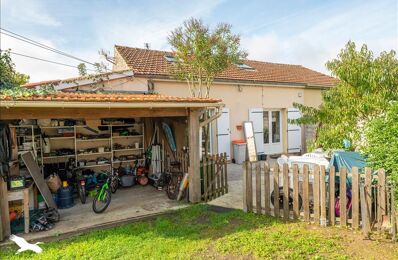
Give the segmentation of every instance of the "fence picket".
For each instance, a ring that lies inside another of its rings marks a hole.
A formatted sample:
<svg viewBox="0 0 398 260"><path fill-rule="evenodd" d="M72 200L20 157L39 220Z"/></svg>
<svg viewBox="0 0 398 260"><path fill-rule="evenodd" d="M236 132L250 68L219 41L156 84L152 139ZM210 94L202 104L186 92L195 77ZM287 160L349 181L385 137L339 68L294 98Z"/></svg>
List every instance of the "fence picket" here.
<svg viewBox="0 0 398 260"><path fill-rule="evenodd" d="M220 168L220 196L225 194L224 177L224 163L223 154L220 154L220 158L219 162Z"/></svg>
<svg viewBox="0 0 398 260"><path fill-rule="evenodd" d="M207 202L208 200L208 181L207 170L208 166L207 157L205 156L204 155L202 160L203 162L203 179L204 195L204 201Z"/></svg>
<svg viewBox="0 0 398 260"><path fill-rule="evenodd" d="M320 178L319 174L320 174L318 165L315 165L313 175L314 175L313 190L314 211L314 222L317 224L319 224L320 216L320 197L319 193L320 189L319 184Z"/></svg>
<svg viewBox="0 0 398 260"><path fill-rule="evenodd" d="M309 178L308 165L305 164L303 167L303 202L304 216L304 220L305 222L309 222L310 221L310 217L309 198Z"/></svg>
<svg viewBox="0 0 398 260"><path fill-rule="evenodd" d="M216 154L215 161L215 177L216 193L216 197L217 197L221 196L221 192L220 177L221 171L220 173L221 168L219 163L220 161L220 159L219 154Z"/></svg>
<svg viewBox="0 0 398 260"><path fill-rule="evenodd" d="M264 165L264 197L265 205L264 209L265 215L270 215L270 168L267 162L265 162Z"/></svg>
<svg viewBox="0 0 398 260"><path fill-rule="evenodd" d="M372 182L371 169L367 167L365 169L365 187L364 187L367 204L367 208L369 209L369 213L368 217L371 222L373 219L372 204L372 186L371 188Z"/></svg>
<svg viewBox="0 0 398 260"><path fill-rule="evenodd" d="M359 176L358 169L357 167L353 167L352 170L352 226L354 229L358 229L359 227Z"/></svg>
<svg viewBox="0 0 398 260"><path fill-rule="evenodd" d="M261 166L260 162L257 162L256 165L256 212L257 214L261 214L262 213L261 204Z"/></svg>
<svg viewBox="0 0 398 260"><path fill-rule="evenodd" d="M253 200L252 183L252 165L249 161L248 163L247 166L247 199L248 203L247 208L249 212L252 212L253 204Z"/></svg>
<svg viewBox="0 0 398 260"><path fill-rule="evenodd" d="M289 210L289 167L287 163L283 164L283 216L285 220L288 220L289 218L290 213Z"/></svg>
<svg viewBox="0 0 398 260"><path fill-rule="evenodd" d="M273 169L273 180L274 184L273 188L274 196L273 201L274 199L273 207L274 205L274 215L275 217L279 217L280 213L279 200L279 165L276 163L275 162Z"/></svg>
<svg viewBox="0 0 398 260"><path fill-rule="evenodd" d="M224 187L225 193L228 193L228 169L227 164L228 166L227 162L228 164L227 159L227 155L225 151L223 155L224 171Z"/></svg>
<svg viewBox="0 0 398 260"><path fill-rule="evenodd" d="M248 195L247 197L248 189L248 178L247 173L248 175L248 170L247 170L249 162L247 161L245 161L242 166L243 172L243 183L242 187L243 193L242 195L243 199L243 210L244 212L248 212Z"/></svg>
<svg viewBox="0 0 398 260"><path fill-rule="evenodd" d="M215 167L216 169L215 160L215 156L213 156L215 155L211 156L211 181L212 191L211 198L214 199L216 198L216 187L215 178L216 172L214 171L216 171Z"/></svg>
<svg viewBox="0 0 398 260"><path fill-rule="evenodd" d="M378 219L378 224L379 231L382 227L383 217L386 213L386 201L385 182L385 174L384 169L379 169L378 172L378 188L379 192L378 201Z"/></svg>
<svg viewBox="0 0 398 260"><path fill-rule="evenodd" d="M340 216L340 225L342 226L346 226L347 224L347 211L346 207L347 203L346 192L346 168L344 167L342 167L340 171L340 194L339 198L340 204L339 202Z"/></svg>
<svg viewBox="0 0 398 260"><path fill-rule="evenodd" d="M321 166L320 171L320 199L321 213L320 222L321 226L326 226L326 206L327 202L326 197L326 191L325 172L325 167L323 166Z"/></svg>
<svg viewBox="0 0 398 260"><path fill-rule="evenodd" d="M299 175L298 168L297 164L294 164L293 167L293 217L294 219L298 219L300 215L299 200Z"/></svg>
<svg viewBox="0 0 398 260"><path fill-rule="evenodd" d="M329 170L329 223L334 226L336 222L335 215L335 167L333 166L331 166Z"/></svg>

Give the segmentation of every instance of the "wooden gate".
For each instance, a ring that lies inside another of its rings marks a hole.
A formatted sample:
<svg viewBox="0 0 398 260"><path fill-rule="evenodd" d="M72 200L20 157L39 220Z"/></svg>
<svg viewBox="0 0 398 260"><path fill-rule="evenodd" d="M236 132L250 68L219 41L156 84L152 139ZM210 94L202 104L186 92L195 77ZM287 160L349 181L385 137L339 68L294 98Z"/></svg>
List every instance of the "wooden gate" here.
<svg viewBox="0 0 398 260"><path fill-rule="evenodd" d="M209 156L203 156L201 164L201 179L202 195L202 199L207 202L223 195L228 193L227 168L227 154L225 153Z"/></svg>
<svg viewBox="0 0 398 260"><path fill-rule="evenodd" d="M386 174L382 168L373 173L370 168L366 168L361 174L355 166L349 174L344 167L337 173L332 166L327 174L324 167L304 165L299 169L298 165L294 165L290 168L286 163L281 167L276 163L272 168L265 162L246 162L244 166L243 183L243 207L245 211L274 216L286 219L302 219L306 222L316 223L322 226L331 225L350 226L355 229L361 228L367 237L373 228L380 230L387 229L391 230L395 240L396 226L394 187L386 181Z"/></svg>

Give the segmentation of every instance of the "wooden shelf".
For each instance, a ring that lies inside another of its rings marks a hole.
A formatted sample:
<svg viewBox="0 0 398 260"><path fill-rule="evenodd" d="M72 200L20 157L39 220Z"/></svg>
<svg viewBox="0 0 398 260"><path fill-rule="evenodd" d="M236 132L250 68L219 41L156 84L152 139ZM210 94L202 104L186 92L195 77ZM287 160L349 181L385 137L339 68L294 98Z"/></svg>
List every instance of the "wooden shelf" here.
<svg viewBox="0 0 398 260"><path fill-rule="evenodd" d="M116 149L112 150L115 152L126 151L128 151L143 150L145 148L130 148L126 149Z"/></svg>
<svg viewBox="0 0 398 260"><path fill-rule="evenodd" d="M91 139L76 139L76 141L81 142L97 141L109 141L112 139L108 138L95 138Z"/></svg>
<svg viewBox="0 0 398 260"><path fill-rule="evenodd" d="M138 137L142 138L144 136L142 135L132 135L128 136L114 136L111 138L115 139L130 138L138 138Z"/></svg>
<svg viewBox="0 0 398 260"><path fill-rule="evenodd" d="M96 155L111 154L113 153L111 152L103 152L99 153L99 152L97 153L80 153L76 155L79 156L85 156Z"/></svg>
<svg viewBox="0 0 398 260"><path fill-rule="evenodd" d="M112 165L109 163L105 163L103 164L90 165L82 166L78 166L81 168L88 168L101 167L108 166L108 167Z"/></svg>
<svg viewBox="0 0 398 260"><path fill-rule="evenodd" d="M47 137L51 140L60 140L68 139L72 139L76 138L73 136L71 137Z"/></svg>
<svg viewBox="0 0 398 260"><path fill-rule="evenodd" d="M40 126L40 128L45 129L50 129L65 128L74 128L74 126Z"/></svg>
<svg viewBox="0 0 398 260"><path fill-rule="evenodd" d="M114 164L118 163L121 164L119 163L132 162L146 160L143 158L138 158L140 159L125 160L121 160L123 161L117 160L113 161Z"/></svg>
<svg viewBox="0 0 398 260"><path fill-rule="evenodd" d="M69 155L65 155L51 156L44 156L41 158L46 159L53 159L58 158L71 157L75 157L75 155L73 154Z"/></svg>

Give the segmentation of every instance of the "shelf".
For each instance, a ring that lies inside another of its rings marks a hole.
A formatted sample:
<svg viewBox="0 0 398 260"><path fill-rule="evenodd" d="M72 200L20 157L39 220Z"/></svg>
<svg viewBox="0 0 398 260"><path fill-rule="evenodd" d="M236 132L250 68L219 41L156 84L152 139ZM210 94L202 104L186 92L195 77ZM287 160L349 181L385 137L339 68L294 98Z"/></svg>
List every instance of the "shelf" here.
<svg viewBox="0 0 398 260"><path fill-rule="evenodd" d="M111 152L103 152L99 153L99 152L97 153L81 153L76 155L81 156L85 156L96 155L111 154L113 153Z"/></svg>
<svg viewBox="0 0 398 260"><path fill-rule="evenodd" d="M107 166L111 166L111 164L107 163L105 164L99 164L93 165L79 166L81 168L89 168L100 167Z"/></svg>
<svg viewBox="0 0 398 260"><path fill-rule="evenodd" d="M59 140L70 139L74 139L74 136L70 137L45 137L48 138L51 140Z"/></svg>
<svg viewBox="0 0 398 260"><path fill-rule="evenodd" d="M116 149L112 150L115 152L124 151L133 151L138 150L142 150L145 148L130 148L128 149Z"/></svg>
<svg viewBox="0 0 398 260"><path fill-rule="evenodd" d="M46 159L51 159L58 158L71 157L75 157L75 155L73 154L69 155L65 155L51 156L44 156L41 158Z"/></svg>
<svg viewBox="0 0 398 260"><path fill-rule="evenodd" d="M97 141L109 141L112 139L108 138L97 138L93 139L76 139L76 141L81 142Z"/></svg>
<svg viewBox="0 0 398 260"><path fill-rule="evenodd" d="M45 129L50 129L65 128L74 128L74 126L40 126L40 128Z"/></svg>
<svg viewBox="0 0 398 260"><path fill-rule="evenodd" d="M132 162L146 160L144 158L140 158L138 159L126 160L118 161L120 160L113 161L114 165L116 163L121 163Z"/></svg>
<svg viewBox="0 0 398 260"><path fill-rule="evenodd" d="M114 136L111 138L115 139L130 138L144 137L142 136L144 135L132 135L128 136Z"/></svg>

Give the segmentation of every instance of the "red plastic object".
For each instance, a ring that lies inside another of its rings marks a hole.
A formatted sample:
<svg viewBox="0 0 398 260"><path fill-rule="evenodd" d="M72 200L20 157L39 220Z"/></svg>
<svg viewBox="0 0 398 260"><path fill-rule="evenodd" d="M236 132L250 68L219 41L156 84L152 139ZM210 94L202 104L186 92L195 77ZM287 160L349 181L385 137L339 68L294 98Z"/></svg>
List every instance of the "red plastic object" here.
<svg viewBox="0 0 398 260"><path fill-rule="evenodd" d="M233 140L232 143L235 144L246 144L245 140Z"/></svg>

